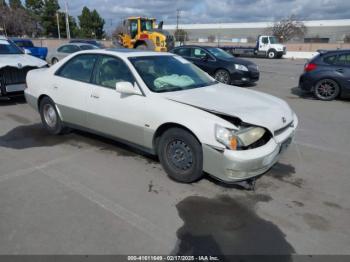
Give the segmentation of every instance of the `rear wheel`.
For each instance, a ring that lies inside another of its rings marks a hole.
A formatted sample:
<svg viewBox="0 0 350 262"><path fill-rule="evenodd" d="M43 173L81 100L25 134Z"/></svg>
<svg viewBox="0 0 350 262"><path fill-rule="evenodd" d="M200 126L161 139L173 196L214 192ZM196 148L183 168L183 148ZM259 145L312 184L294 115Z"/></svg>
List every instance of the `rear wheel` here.
<svg viewBox="0 0 350 262"><path fill-rule="evenodd" d="M201 144L198 141L191 133L180 128L171 128L162 135L159 142L158 153L159 158L162 165L169 176L176 181L183 183L191 183L200 179L203 175L203 156Z"/></svg>
<svg viewBox="0 0 350 262"><path fill-rule="evenodd" d="M331 79L322 79L315 85L314 94L317 98L324 101L328 101L333 100L338 97L338 96L340 93L340 88L338 84L338 83Z"/></svg>
<svg viewBox="0 0 350 262"><path fill-rule="evenodd" d="M59 61L57 58L53 58L51 62L53 66L55 64Z"/></svg>
<svg viewBox="0 0 350 262"><path fill-rule="evenodd" d="M231 82L231 80L229 72L223 69L219 69L215 74L215 79L220 82L226 84L230 84Z"/></svg>
<svg viewBox="0 0 350 262"><path fill-rule="evenodd" d="M56 109L56 106L54 102L48 97L44 97L40 102L40 104L39 109L42 122L43 125L48 132L55 135L61 134L65 132L66 130L64 126Z"/></svg>

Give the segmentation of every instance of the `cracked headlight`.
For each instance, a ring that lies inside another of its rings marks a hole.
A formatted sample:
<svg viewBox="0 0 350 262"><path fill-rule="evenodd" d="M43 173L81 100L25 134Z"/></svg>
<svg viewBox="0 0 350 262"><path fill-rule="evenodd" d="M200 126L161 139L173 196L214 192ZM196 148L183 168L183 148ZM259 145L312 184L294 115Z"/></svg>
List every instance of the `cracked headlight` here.
<svg viewBox="0 0 350 262"><path fill-rule="evenodd" d="M235 64L235 68L236 70L245 71L249 71L247 67L243 65L239 64Z"/></svg>
<svg viewBox="0 0 350 262"><path fill-rule="evenodd" d="M228 129L224 127L217 125L216 124L215 131L216 140L220 143L226 146L226 148L233 150L237 150L241 147L245 147L249 146L253 144L263 137L266 132L267 131L263 128L259 127L250 127L242 129L237 131Z"/></svg>

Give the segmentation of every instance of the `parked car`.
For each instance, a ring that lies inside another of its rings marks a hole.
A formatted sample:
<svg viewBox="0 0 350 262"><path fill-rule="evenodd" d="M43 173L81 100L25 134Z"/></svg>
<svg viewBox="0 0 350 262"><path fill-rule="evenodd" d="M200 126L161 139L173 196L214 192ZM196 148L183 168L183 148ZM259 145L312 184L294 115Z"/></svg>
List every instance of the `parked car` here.
<svg viewBox="0 0 350 262"><path fill-rule="evenodd" d="M83 43L90 44L102 49L105 48L103 44L100 42L96 40L92 39L73 39L72 41L71 39L69 43Z"/></svg>
<svg viewBox="0 0 350 262"><path fill-rule="evenodd" d="M250 61L233 57L232 55L219 48L215 47L196 46L188 45L186 46L177 47L171 51L176 54L181 56L190 61L215 78L216 80L225 84L233 84L240 85L255 82L259 80L260 73L256 64Z"/></svg>
<svg viewBox="0 0 350 262"><path fill-rule="evenodd" d="M50 68L31 71L26 79L28 87L25 92L27 102L40 113L44 127L52 134L59 134L72 127L82 129L123 141L158 156L165 170L171 178L177 181L190 183L203 177L204 171L221 180L228 182L246 180L262 174L272 167L292 141L298 122L297 117L286 102L270 95L223 84L218 82L193 64L179 56L168 53L144 52L127 49L110 49L85 51L71 55Z"/></svg>
<svg viewBox="0 0 350 262"><path fill-rule="evenodd" d="M24 51L17 46L10 40L3 36L0 36L0 97L9 97L18 95L22 95L25 88L26 76L28 71L39 68L47 66L46 62L33 56L24 53Z"/></svg>
<svg viewBox="0 0 350 262"><path fill-rule="evenodd" d="M73 53L84 50L98 49L99 48L95 46L90 44L82 43L71 43L69 44L65 44L60 46L52 52L49 52L47 59L48 63L54 64L60 61L60 60Z"/></svg>
<svg viewBox="0 0 350 262"><path fill-rule="evenodd" d="M34 46L33 42L29 39L21 38L11 38L11 39L16 45L24 50L28 50L30 53L32 55L43 60L46 60L48 49L45 47L38 47Z"/></svg>
<svg viewBox="0 0 350 262"><path fill-rule="evenodd" d="M299 80L299 86L302 90L313 93L315 97L321 100L328 101L335 99L340 96L350 96L350 50L333 50L329 51L325 50L319 50L319 54L309 61L305 66L304 71Z"/></svg>

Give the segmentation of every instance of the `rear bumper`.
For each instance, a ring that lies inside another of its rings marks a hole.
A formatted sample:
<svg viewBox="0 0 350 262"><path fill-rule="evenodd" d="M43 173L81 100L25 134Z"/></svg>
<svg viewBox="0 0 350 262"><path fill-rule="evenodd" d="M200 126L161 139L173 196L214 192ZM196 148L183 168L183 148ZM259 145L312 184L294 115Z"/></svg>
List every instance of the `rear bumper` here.
<svg viewBox="0 0 350 262"><path fill-rule="evenodd" d="M298 87L304 91L308 92L312 92L313 91L314 81L308 77L308 75L304 73L304 74L301 75L299 79L299 83Z"/></svg>

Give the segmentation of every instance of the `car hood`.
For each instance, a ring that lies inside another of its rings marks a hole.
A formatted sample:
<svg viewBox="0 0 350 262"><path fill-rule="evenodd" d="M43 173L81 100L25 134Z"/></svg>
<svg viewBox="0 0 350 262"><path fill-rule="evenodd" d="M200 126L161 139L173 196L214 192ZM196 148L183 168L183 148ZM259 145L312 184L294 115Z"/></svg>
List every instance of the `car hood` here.
<svg viewBox="0 0 350 262"><path fill-rule="evenodd" d="M24 54L20 54L2 55L1 53L0 58L0 68L2 68L8 66L13 67L20 68L28 66L33 67L41 67L46 65L47 63L44 61L33 56Z"/></svg>
<svg viewBox="0 0 350 262"><path fill-rule="evenodd" d="M241 120L246 123L267 128L272 134L277 130L282 128L293 121L293 112L287 103L280 99L270 95L251 90L243 89L238 87L221 84L216 84L216 85L200 88L167 93L162 93L167 99L196 107L210 112L223 114L239 118Z"/></svg>

